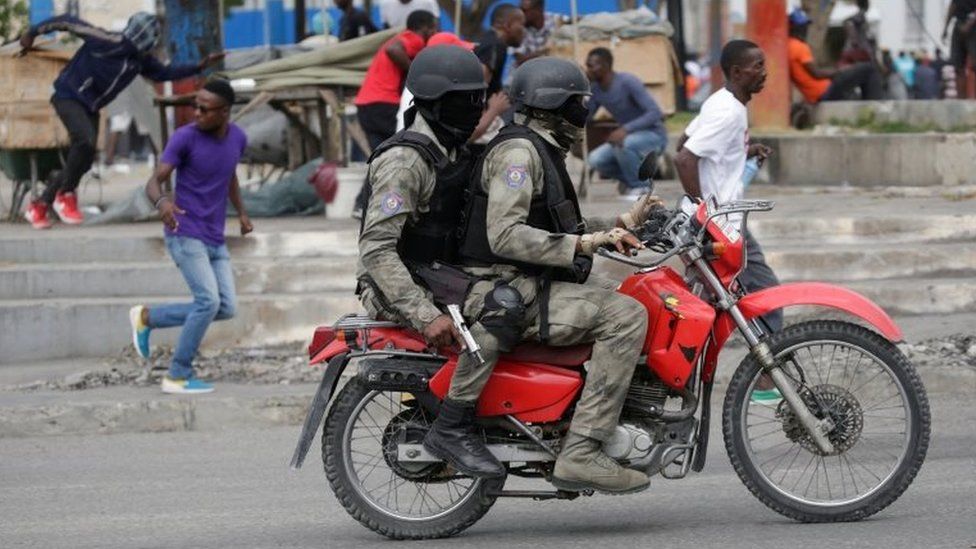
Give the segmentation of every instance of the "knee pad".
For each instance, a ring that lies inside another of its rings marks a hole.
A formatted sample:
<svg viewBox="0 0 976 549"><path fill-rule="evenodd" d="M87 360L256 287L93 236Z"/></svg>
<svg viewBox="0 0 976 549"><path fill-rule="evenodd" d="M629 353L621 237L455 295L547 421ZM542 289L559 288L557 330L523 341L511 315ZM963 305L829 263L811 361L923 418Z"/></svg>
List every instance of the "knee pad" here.
<svg viewBox="0 0 976 549"><path fill-rule="evenodd" d="M498 282L492 291L486 294L482 313L479 318L479 322L487 331L498 339L499 351L508 352L521 340L525 329L526 309L523 297L519 291L505 282Z"/></svg>

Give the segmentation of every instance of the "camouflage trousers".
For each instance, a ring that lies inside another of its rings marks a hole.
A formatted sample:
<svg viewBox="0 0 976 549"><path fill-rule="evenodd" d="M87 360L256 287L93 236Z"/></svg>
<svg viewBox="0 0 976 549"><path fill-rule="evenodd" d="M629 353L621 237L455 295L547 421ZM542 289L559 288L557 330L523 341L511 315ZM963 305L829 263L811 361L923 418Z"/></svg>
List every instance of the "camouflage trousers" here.
<svg viewBox="0 0 976 549"><path fill-rule="evenodd" d="M586 380L569 429L580 435L604 441L611 436L617 424L646 333L647 310L636 300L613 291L614 283L594 277L588 284L553 282L550 289L549 306L549 345L558 346L593 343L592 356L585 364ZM488 332L480 322L474 322L483 312L485 295L494 288L495 281L482 281L474 286L465 303L464 312L469 321L472 334L481 347L487 365L481 366L467 355L462 355L454 374L448 395L451 399L468 402L476 401L488 380L501 351L498 338ZM539 341L540 319L537 295L538 281L535 277L517 276L507 282L521 293L527 307L524 339Z"/></svg>

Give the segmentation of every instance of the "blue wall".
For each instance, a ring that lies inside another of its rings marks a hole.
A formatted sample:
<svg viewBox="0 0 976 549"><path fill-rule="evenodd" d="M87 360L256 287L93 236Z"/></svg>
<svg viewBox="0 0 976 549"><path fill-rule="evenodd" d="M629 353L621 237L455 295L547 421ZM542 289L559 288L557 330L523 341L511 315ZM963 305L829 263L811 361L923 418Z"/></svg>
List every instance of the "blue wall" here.
<svg viewBox="0 0 976 549"><path fill-rule="evenodd" d="M265 44L265 14L269 14L271 23L269 30L272 44L290 44L295 42L295 11L285 9L283 0L267 0L267 10L233 10L230 17L225 18L223 28L224 45L227 49L259 46ZM33 24L54 15L54 0L31 0L30 5L30 20ZM605 11L617 11L617 0L581 0L578 2L581 15ZM546 5L547 11L568 15L570 11L570 0L547 0ZM331 7L328 11L332 20L331 33L337 34L341 11ZM443 30L454 32L454 26L450 16L442 13L441 26ZM310 27L313 16L317 13L318 9L307 9L305 15ZM379 10L375 6L371 14L373 21L379 25ZM507 0L499 3L519 4L514 0ZM485 26L490 15L486 15ZM649 0L653 4L657 0Z"/></svg>
<svg viewBox="0 0 976 549"><path fill-rule="evenodd" d="M265 14L263 10L234 10L231 16L224 20L224 40L226 49L264 45L264 20ZM293 10L284 10L282 0L268 0L268 9L273 23L271 27L272 44L289 44L294 42L295 15ZM580 15L606 11L617 11L618 5L617 0L582 0L578 2ZM546 5L547 11L570 15L570 0L547 0ZM332 21L331 34L337 34L341 11L331 7L328 11ZM440 19L442 30L454 32L454 26L450 16L443 13ZM310 28L312 18L319 10L309 8L305 13ZM375 6L371 14L373 21L379 26L379 10ZM499 3L519 4L519 1L511 0ZM486 16L485 27L490 16L490 12Z"/></svg>
<svg viewBox="0 0 976 549"><path fill-rule="evenodd" d="M29 3L29 16L30 24L33 25L53 16L54 14L54 9L53 0L34 0Z"/></svg>

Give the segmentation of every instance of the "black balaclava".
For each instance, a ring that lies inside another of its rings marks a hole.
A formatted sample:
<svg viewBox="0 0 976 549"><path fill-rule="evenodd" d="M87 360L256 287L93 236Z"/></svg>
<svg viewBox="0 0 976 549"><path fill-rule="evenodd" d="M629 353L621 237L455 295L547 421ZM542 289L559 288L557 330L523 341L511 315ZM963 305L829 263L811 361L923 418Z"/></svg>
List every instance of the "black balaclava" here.
<svg viewBox="0 0 976 549"><path fill-rule="evenodd" d="M583 96L576 95L569 98L559 107L553 110L545 110L524 106L518 110L528 117L538 120L549 132L561 149L569 150L571 146L582 138L585 125L588 115L588 110L585 104Z"/></svg>
<svg viewBox="0 0 976 549"><path fill-rule="evenodd" d="M478 125L484 108L484 92L479 90L474 92L449 92L436 101L414 99L415 109L421 114L431 127L439 142L449 148L456 148L466 143Z"/></svg>
<svg viewBox="0 0 976 549"><path fill-rule="evenodd" d="M589 114L588 108L584 102L583 96L578 95L568 98L565 103L560 107L558 111L566 121L575 127L580 128L584 128Z"/></svg>

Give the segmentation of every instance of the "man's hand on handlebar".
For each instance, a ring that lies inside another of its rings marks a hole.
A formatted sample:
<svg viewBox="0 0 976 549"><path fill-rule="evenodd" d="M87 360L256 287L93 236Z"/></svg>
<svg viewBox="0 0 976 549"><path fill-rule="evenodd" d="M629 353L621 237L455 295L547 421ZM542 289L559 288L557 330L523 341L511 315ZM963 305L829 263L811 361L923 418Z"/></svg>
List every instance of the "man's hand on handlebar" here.
<svg viewBox="0 0 976 549"><path fill-rule="evenodd" d="M633 230L644 223L651 215L655 210L663 207L663 201L655 195L648 194L642 196L635 201L631 209L618 217L618 225L629 230Z"/></svg>
<svg viewBox="0 0 976 549"><path fill-rule="evenodd" d="M577 252L587 255L593 255L599 247L611 247L621 254L636 254L636 251L644 247L640 240L631 232L619 227L607 231L603 231L581 235L577 243Z"/></svg>

